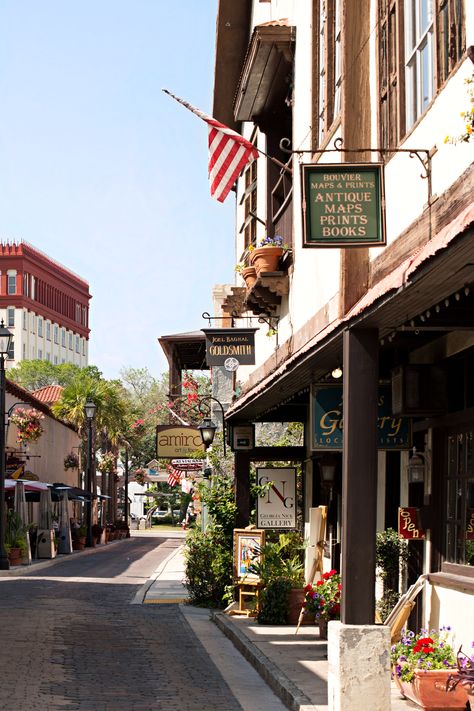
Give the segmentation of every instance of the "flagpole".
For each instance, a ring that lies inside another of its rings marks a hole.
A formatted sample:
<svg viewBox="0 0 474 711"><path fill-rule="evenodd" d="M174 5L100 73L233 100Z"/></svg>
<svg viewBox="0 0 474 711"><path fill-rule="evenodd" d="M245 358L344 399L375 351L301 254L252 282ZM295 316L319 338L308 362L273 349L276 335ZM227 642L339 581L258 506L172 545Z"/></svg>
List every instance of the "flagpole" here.
<svg viewBox="0 0 474 711"><path fill-rule="evenodd" d="M273 162L279 167L283 170L292 174L292 169L275 158L267 153L263 151L253 144L252 144L258 152L269 159Z"/></svg>

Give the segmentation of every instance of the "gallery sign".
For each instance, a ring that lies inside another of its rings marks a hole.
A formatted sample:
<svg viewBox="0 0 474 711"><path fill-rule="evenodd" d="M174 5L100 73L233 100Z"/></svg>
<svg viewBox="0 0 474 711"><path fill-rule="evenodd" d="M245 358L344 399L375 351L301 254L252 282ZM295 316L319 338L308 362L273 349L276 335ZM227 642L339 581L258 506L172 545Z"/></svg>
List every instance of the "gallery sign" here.
<svg viewBox="0 0 474 711"><path fill-rule="evenodd" d="M303 247L312 247L380 246L386 244L385 223L385 204L383 174L383 165L379 163L370 163L354 164L341 163L337 164L302 164L303 216Z"/></svg>
<svg viewBox="0 0 474 711"><path fill-rule="evenodd" d="M158 425L156 429L156 441L157 457L170 459L191 457L198 451L204 451L204 446L199 429L195 427L187 426Z"/></svg>
<svg viewBox="0 0 474 711"><path fill-rule="evenodd" d="M327 449L343 451L343 385L323 384L314 383L311 387L311 446L313 450L323 450ZM411 448L411 419L392 415L391 410L391 386L380 386L378 393L378 409L377 426L378 430L377 447L381 450L403 450Z"/></svg>
<svg viewBox="0 0 474 711"><path fill-rule="evenodd" d="M206 337L206 362L208 366L225 366L226 362L230 359L238 361L238 365L251 365L255 364L255 345L254 336L256 329L247 329L234 328L230 329L202 329Z"/></svg>
<svg viewBox="0 0 474 711"><path fill-rule="evenodd" d="M264 495L257 497L257 515L256 524L259 529L296 529L296 511L297 507L296 488L296 468L257 468L257 482L259 486L269 485Z"/></svg>

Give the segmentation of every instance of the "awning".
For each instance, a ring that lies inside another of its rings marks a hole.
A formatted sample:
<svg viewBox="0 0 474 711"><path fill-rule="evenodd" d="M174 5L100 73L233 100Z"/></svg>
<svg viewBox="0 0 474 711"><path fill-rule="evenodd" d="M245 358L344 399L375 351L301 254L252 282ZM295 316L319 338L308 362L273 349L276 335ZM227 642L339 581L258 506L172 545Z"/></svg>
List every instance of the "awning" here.
<svg viewBox="0 0 474 711"><path fill-rule="evenodd" d="M343 319L335 319L305 343L301 348L275 367L273 371L249 388L226 412L226 420L254 420L299 392L310 383L324 377L342 358L342 336L344 329L350 326L377 327L381 337L389 334L400 325L466 285L474 283L474 246L471 227L474 223L474 202L431 240L416 251L393 271L370 289L354 306Z"/></svg>

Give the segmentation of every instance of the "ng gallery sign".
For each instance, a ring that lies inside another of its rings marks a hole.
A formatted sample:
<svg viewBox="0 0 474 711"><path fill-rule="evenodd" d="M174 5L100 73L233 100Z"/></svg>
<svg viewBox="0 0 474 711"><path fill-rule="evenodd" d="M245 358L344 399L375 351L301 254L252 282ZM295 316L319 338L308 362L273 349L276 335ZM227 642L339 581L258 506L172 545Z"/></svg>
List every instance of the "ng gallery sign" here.
<svg viewBox="0 0 474 711"><path fill-rule="evenodd" d="M296 529L296 468L257 468L257 481L260 486L268 485L266 492L257 499L257 529Z"/></svg>
<svg viewBox="0 0 474 711"><path fill-rule="evenodd" d="M206 362L208 366L222 366L228 358L235 358L241 365L250 365L255 364L255 349L254 336L256 329L243 329L233 328L231 329L202 329L206 337Z"/></svg>
<svg viewBox="0 0 474 711"><path fill-rule="evenodd" d="M194 427L186 426L175 426L159 425L156 429L156 433L157 457L170 459L191 457L198 451L204 451L204 447L199 429Z"/></svg>
<svg viewBox="0 0 474 711"><path fill-rule="evenodd" d="M385 228L383 166L379 163L353 164L340 163L332 164L302 165L304 247L329 247L378 246L386 244Z"/></svg>

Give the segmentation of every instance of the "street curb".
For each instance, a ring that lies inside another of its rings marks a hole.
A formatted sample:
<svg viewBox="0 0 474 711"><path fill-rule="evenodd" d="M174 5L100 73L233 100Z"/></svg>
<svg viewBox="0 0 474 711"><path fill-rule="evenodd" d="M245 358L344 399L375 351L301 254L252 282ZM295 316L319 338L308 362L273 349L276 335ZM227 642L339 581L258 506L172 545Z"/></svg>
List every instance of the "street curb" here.
<svg viewBox="0 0 474 711"><path fill-rule="evenodd" d="M211 619L218 627L232 642L237 649L257 671L274 692L291 711L318 711L318 709L304 693L300 691L294 683L240 631L236 625L232 623L224 613L211 611Z"/></svg>
<svg viewBox="0 0 474 711"><path fill-rule="evenodd" d="M183 545L181 545L171 552L159 565L150 577L135 594L130 604L145 604L145 598L148 591L152 585L162 573L169 562L171 560L182 551ZM182 602L181 598L178 602Z"/></svg>

